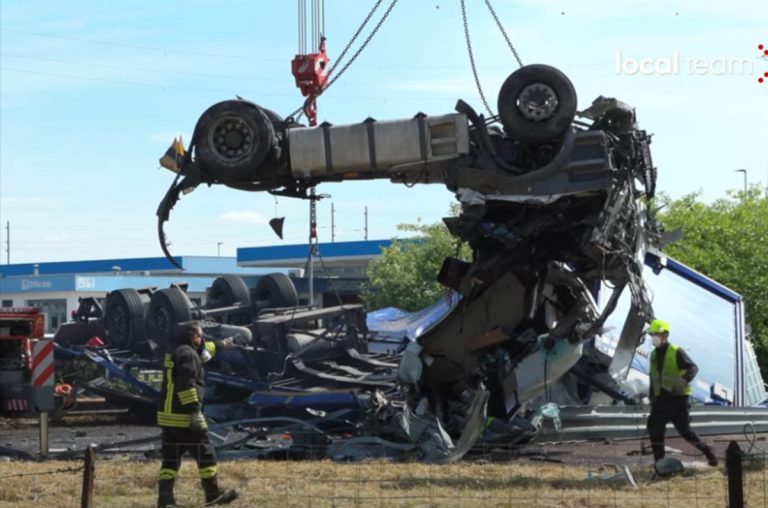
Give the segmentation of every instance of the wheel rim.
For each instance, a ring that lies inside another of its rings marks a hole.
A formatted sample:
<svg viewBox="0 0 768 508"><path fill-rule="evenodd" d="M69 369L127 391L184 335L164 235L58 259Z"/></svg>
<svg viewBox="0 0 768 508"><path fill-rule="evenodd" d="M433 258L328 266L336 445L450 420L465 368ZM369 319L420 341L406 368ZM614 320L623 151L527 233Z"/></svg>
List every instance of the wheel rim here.
<svg viewBox="0 0 768 508"><path fill-rule="evenodd" d="M244 157L252 150L255 137L252 128L240 117L230 115L220 118L214 125L209 134L209 141L215 155L222 160L228 162L233 162Z"/></svg>
<svg viewBox="0 0 768 508"><path fill-rule="evenodd" d="M557 110L559 103L557 95L553 88L541 82L537 82L527 86L519 93L516 103L519 110L522 116L530 121L539 122L548 120L552 118Z"/></svg>
<svg viewBox="0 0 768 508"><path fill-rule="evenodd" d="M117 306L110 312L109 326L110 332L122 338L126 338L128 335L128 320L125 311L121 306Z"/></svg>
<svg viewBox="0 0 768 508"><path fill-rule="evenodd" d="M158 330L162 335L167 336L170 334L172 323L168 311L164 308L157 308L154 315L154 320Z"/></svg>

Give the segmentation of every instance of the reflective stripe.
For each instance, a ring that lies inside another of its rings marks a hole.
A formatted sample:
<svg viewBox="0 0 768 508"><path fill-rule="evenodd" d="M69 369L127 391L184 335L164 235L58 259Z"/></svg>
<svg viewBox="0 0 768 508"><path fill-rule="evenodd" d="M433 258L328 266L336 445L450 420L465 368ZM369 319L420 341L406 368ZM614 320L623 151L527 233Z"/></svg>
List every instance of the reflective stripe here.
<svg viewBox="0 0 768 508"><path fill-rule="evenodd" d="M204 346L208 351L211 355L211 357L215 356L216 352L216 344L212 341L205 341Z"/></svg>
<svg viewBox="0 0 768 508"><path fill-rule="evenodd" d="M180 414L164 412L157 412L157 419L158 425L166 427L191 428L191 414Z"/></svg>
<svg viewBox="0 0 768 508"><path fill-rule="evenodd" d="M185 405L187 404L191 404L199 402L198 395L195 387L189 389L178 392L178 396L181 403Z"/></svg>
<svg viewBox="0 0 768 508"><path fill-rule="evenodd" d="M164 413L170 414L172 411L172 399L174 391L173 374L173 370L174 364L172 355L170 353L166 353L164 360L164 365L166 368L166 398L164 402Z"/></svg>
<svg viewBox="0 0 768 508"><path fill-rule="evenodd" d="M165 480L174 479L177 475L177 470L165 468L161 468L158 477L161 480Z"/></svg>
<svg viewBox="0 0 768 508"><path fill-rule="evenodd" d="M217 465L207 467L199 469L199 475L201 479L205 479L214 477L217 473Z"/></svg>

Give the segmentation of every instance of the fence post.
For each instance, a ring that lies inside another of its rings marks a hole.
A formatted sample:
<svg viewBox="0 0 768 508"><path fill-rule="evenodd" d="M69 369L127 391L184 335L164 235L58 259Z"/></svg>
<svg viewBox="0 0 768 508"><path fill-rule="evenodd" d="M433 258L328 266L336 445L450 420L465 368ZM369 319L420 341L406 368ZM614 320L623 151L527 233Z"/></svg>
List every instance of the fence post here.
<svg viewBox="0 0 768 508"><path fill-rule="evenodd" d="M41 457L47 457L49 452L49 416L47 411L41 411L39 414L39 451Z"/></svg>
<svg viewBox="0 0 768 508"><path fill-rule="evenodd" d="M95 455L92 447L88 446L85 451L84 458L84 464L83 479L81 501L81 508L91 508L92 504L94 479L95 473Z"/></svg>
<svg viewBox="0 0 768 508"><path fill-rule="evenodd" d="M726 450L726 468L728 480L728 490L729 508L744 508L743 474L742 463L742 451L736 441L731 441Z"/></svg>

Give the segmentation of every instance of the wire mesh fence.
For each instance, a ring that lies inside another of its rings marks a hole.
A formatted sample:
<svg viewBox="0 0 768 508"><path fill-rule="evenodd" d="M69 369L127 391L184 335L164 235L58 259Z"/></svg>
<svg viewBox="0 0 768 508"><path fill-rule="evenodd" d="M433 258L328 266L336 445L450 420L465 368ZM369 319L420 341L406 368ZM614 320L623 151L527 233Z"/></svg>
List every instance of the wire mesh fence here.
<svg viewBox="0 0 768 508"><path fill-rule="evenodd" d="M323 507L617 507L736 507L731 497L733 465L723 459L718 467L712 467L692 448L671 449L668 454L681 459L685 466L683 473L662 479L654 472L652 456L645 454L648 443L603 441L541 445L497 446L474 450L470 457L456 464L427 464L415 461L369 460L347 463L328 460L285 460L291 454L273 454L271 459L244 458L219 462L219 474L221 486L238 488L242 497L231 506ZM0 507L49 505L58 507L81 506L84 465L81 461L0 461ZM93 495L88 506L130 507L155 505L157 493L156 483L160 464L156 447L134 454L98 454L95 462ZM765 448L765 435L749 440L741 440L737 460L742 473L741 486L743 506L768 506L768 454ZM203 500L196 466L191 457L184 457L176 483L177 502L186 506L202 505ZM728 441L714 442L719 458L725 459ZM672 448L680 444L672 440Z"/></svg>

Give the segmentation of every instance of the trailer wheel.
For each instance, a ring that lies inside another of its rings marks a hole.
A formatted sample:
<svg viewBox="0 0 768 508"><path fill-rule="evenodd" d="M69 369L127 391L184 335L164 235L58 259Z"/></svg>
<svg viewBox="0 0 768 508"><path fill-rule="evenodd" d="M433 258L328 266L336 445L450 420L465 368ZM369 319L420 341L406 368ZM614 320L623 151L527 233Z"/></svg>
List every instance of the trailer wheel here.
<svg viewBox="0 0 768 508"><path fill-rule="evenodd" d="M275 273L262 276L259 279L256 288L256 299L269 301L271 307L293 307L298 305L298 296L294 285L289 276L282 273Z"/></svg>
<svg viewBox="0 0 768 508"><path fill-rule="evenodd" d="M151 338L163 349L170 345L176 333L176 324L192 320L191 303L185 293L177 287L172 287L156 291L151 298L146 323L147 330Z"/></svg>
<svg viewBox="0 0 768 508"><path fill-rule="evenodd" d="M577 105L577 96L574 86L567 76L556 68L547 65L535 64L522 67L511 74L502 85L498 98L498 110L506 134L512 138L525 143L540 144L559 140L568 129L575 116Z"/></svg>
<svg viewBox="0 0 768 508"><path fill-rule="evenodd" d="M107 331L109 335L109 345L121 348L129 348L135 345L146 341L146 332L144 328L145 306L138 291L129 288L112 291L108 293L106 298L105 321Z"/></svg>
<svg viewBox="0 0 768 508"><path fill-rule="evenodd" d="M207 308L225 307L237 304L250 305L250 293L248 288L244 281L239 276L231 275L225 275L214 280L209 293L209 298ZM237 325L245 325L250 323L251 319L251 314L250 309L230 314L229 323Z"/></svg>
<svg viewBox="0 0 768 508"><path fill-rule="evenodd" d="M244 181L263 180L259 175L260 166L265 162L277 141L275 136L273 124L266 113L258 105L242 100L227 100L213 105L202 114L195 128L197 141L195 151L196 159L203 175L210 181L229 183Z"/></svg>

